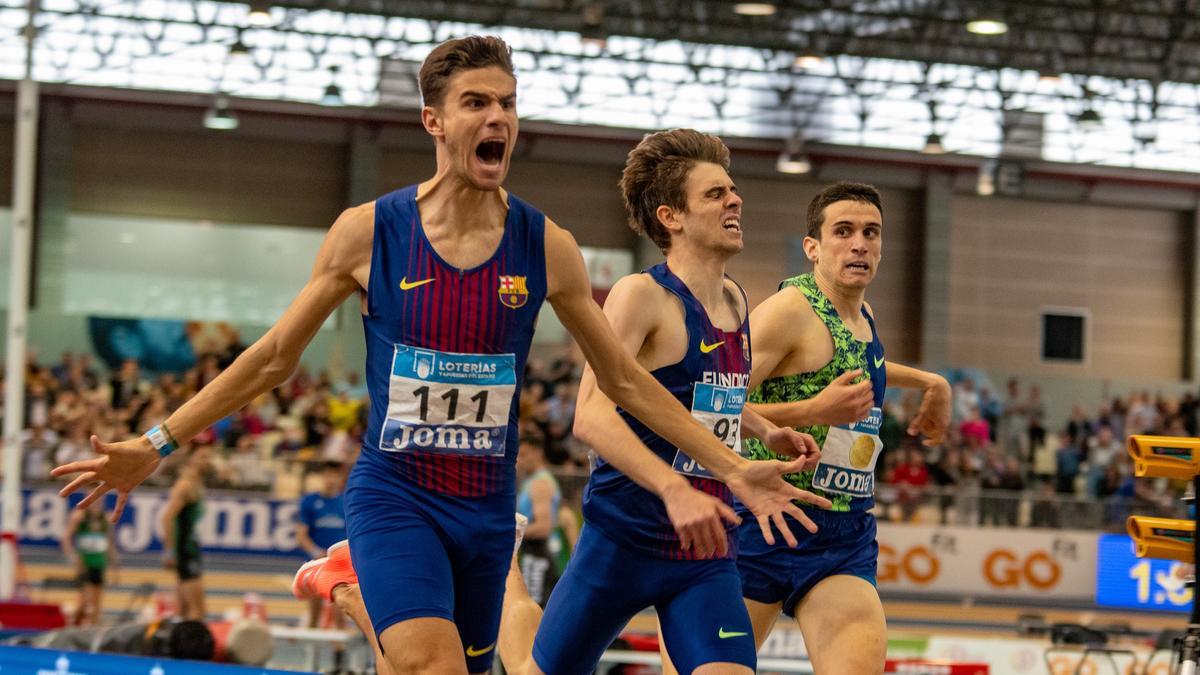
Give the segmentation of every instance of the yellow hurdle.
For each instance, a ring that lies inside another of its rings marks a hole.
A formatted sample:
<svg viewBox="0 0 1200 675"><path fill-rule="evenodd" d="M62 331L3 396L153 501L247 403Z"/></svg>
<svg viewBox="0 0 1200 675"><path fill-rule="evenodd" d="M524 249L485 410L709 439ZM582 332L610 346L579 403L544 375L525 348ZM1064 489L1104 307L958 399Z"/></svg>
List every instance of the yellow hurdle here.
<svg viewBox="0 0 1200 675"><path fill-rule="evenodd" d="M1127 442L1127 449L1134 462L1135 477L1161 477L1177 479L1190 479L1200 473L1200 438L1130 435Z"/></svg>
<svg viewBox="0 0 1200 675"><path fill-rule="evenodd" d="M1138 516L1131 516L1127 521L1127 530L1135 544L1135 554L1139 557L1147 557L1174 560L1191 563L1194 559L1195 524L1193 520Z"/></svg>

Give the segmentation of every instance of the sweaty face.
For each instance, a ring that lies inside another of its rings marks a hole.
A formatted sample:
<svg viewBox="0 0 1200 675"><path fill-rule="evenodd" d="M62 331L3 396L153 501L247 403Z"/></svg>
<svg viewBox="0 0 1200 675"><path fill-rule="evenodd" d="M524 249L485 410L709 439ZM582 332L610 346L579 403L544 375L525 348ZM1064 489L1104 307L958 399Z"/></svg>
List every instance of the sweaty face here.
<svg viewBox="0 0 1200 675"><path fill-rule="evenodd" d="M683 184L687 207L686 212L673 214L682 231L673 236L704 249L723 252L731 255L740 252L743 248L742 225L742 198L738 195L736 186L725 170L720 165L706 162L697 163L689 172Z"/></svg>
<svg viewBox="0 0 1200 675"><path fill-rule="evenodd" d="M519 130L516 109L516 80L498 66L456 72L451 76L441 105L430 109L437 122L437 135L444 141L453 172L476 189L490 190L499 188L506 176L512 151Z"/></svg>
<svg viewBox="0 0 1200 675"><path fill-rule="evenodd" d="M843 200L825 207L820 240L807 236L804 241L806 254L815 264L815 273L820 278L838 287L860 289L864 288L874 279L881 256L882 244L882 218L879 210L872 204L851 200Z"/></svg>

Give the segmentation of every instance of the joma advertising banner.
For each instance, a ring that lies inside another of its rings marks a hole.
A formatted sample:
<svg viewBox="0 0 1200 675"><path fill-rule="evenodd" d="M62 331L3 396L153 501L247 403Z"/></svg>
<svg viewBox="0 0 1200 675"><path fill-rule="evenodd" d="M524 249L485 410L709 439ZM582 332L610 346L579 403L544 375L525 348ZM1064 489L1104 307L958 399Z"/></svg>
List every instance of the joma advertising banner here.
<svg viewBox="0 0 1200 675"><path fill-rule="evenodd" d="M294 523L299 503L252 496L229 496L208 493L203 501L203 515L199 525L199 536L204 552L303 556L296 545ZM161 551L160 515L167 498L166 491L139 488L131 493L125 510L115 530L116 547L125 552ZM23 506L19 544L23 546L59 546L70 508L78 500L67 501L59 497L54 487L21 491ZM105 508L111 508L113 500L110 496Z"/></svg>

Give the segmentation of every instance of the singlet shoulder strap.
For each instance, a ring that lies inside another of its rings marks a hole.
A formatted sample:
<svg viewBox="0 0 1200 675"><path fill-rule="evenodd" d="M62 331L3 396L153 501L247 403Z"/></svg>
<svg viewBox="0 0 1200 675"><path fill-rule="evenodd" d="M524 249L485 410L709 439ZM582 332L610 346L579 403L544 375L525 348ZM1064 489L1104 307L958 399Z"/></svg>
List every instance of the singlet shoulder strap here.
<svg viewBox="0 0 1200 675"><path fill-rule="evenodd" d="M781 289L787 286L794 286L800 290L808 301L813 310L826 326L832 334L849 333L849 329L845 325L829 298L821 291L811 273L806 273L784 280L780 285Z"/></svg>

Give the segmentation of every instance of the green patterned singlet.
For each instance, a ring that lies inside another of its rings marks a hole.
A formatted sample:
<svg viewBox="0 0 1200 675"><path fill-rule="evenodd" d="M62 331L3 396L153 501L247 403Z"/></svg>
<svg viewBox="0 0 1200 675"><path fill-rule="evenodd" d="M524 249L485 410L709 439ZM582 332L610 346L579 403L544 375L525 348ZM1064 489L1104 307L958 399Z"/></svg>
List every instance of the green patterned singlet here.
<svg viewBox="0 0 1200 675"><path fill-rule="evenodd" d="M860 368L867 378L884 379L883 354L872 318L863 310L871 324L873 343L859 341L843 322L829 298L819 289L812 274L806 273L781 282L780 287L794 286L802 292L815 312L827 327L833 340L834 354L831 361L817 371L786 375L765 380L749 394L748 403L784 403L812 399L842 373ZM828 493L812 488L814 470L784 476L793 485L831 499L833 512L864 511L873 507L873 498L856 498L843 494ZM747 438L744 442L744 454L751 459L787 459L768 450L759 440ZM829 425L797 426L797 430L812 435L819 446L824 446L829 430ZM882 406L883 386L875 386L875 406ZM798 503L805 508L815 508L808 504ZM878 345L876 354L871 348ZM876 363L869 362L872 356Z"/></svg>

